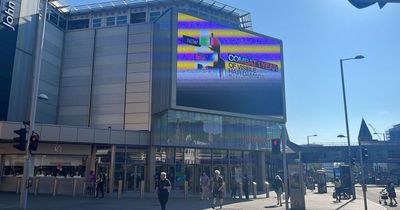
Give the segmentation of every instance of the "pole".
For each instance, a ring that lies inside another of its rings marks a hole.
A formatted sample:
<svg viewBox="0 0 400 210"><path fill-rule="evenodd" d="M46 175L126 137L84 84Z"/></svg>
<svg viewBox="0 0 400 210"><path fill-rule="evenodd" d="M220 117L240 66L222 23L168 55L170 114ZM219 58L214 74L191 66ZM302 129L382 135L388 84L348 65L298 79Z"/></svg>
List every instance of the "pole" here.
<svg viewBox="0 0 400 210"><path fill-rule="evenodd" d="M367 205L366 188L365 181L365 177L364 173L365 174L363 161L362 152L362 148L361 144L360 139L358 139L359 147L359 152L360 160L361 170L362 188L364 204L364 209L366 210L368 209Z"/></svg>
<svg viewBox="0 0 400 210"><path fill-rule="evenodd" d="M351 162L351 151L350 138L348 122L348 118L346 100L345 87L343 69L343 61L341 58L340 60L341 75L342 87L343 95L344 107L345 115L346 131L347 135L348 151L348 163L350 167L350 176L352 196L353 199L356 199L356 195L355 191L353 174Z"/></svg>
<svg viewBox="0 0 400 210"><path fill-rule="evenodd" d="M35 56L34 63L32 85L31 103L30 114L30 123L28 135L26 135L27 141L26 148L26 152L24 166L22 181L22 185L20 199L20 209L27 209L28 186L28 182L29 174L31 170L32 160L31 154L29 150L29 139L31 135L35 128L35 118L37 101L38 89L40 74L41 63L43 47L44 36L45 26L45 19L47 8L47 0L45 2L44 16L40 11L40 0L38 0L37 7L37 19L38 25L36 33L36 44L34 58Z"/></svg>
<svg viewBox="0 0 400 210"><path fill-rule="evenodd" d="M282 136L283 152L283 163L284 175L284 179L285 197L285 209L288 210L288 197L289 199L288 190L288 178L287 165L286 154L286 150L287 132L286 127L284 124L282 127L282 133L281 138Z"/></svg>

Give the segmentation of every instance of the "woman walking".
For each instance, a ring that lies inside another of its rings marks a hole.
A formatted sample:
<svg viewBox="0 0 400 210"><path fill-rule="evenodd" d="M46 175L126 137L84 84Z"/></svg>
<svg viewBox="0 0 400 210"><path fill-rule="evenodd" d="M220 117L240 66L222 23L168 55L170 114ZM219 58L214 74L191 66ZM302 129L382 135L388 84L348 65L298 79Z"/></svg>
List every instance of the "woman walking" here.
<svg viewBox="0 0 400 210"><path fill-rule="evenodd" d="M283 182L280 176L278 175L276 175L275 180L275 191L277 195L277 205L282 206L282 201L281 197L283 190Z"/></svg>
<svg viewBox="0 0 400 210"><path fill-rule="evenodd" d="M169 193L171 189L171 185L170 181L166 178L166 172L161 172L160 178L156 186L156 192L158 196L159 201L161 206L161 210L165 210L166 208L166 203L168 202L169 194Z"/></svg>

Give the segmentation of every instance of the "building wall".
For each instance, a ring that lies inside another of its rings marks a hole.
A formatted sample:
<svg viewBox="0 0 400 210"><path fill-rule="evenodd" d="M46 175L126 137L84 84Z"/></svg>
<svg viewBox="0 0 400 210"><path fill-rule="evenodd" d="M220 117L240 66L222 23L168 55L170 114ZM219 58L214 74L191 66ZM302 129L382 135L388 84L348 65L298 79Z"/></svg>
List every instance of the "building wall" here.
<svg viewBox="0 0 400 210"><path fill-rule="evenodd" d="M60 101L57 124L88 126L102 128L110 126L114 129L141 130L149 130L150 118L150 95L151 67L152 23L141 23L130 25L101 28L93 30L89 29L72 31L67 31L65 36L60 91Z"/></svg>
<svg viewBox="0 0 400 210"><path fill-rule="evenodd" d="M116 129L123 129L123 124L125 89L127 42L127 26L120 27L101 28L96 30L94 59L90 113L90 126L95 127L107 128L109 126Z"/></svg>
<svg viewBox="0 0 400 210"><path fill-rule="evenodd" d="M78 31L70 31L65 33L64 45L60 86L60 92L58 116L58 124L85 126L89 126L89 113L92 83L93 64L94 50L95 30L80 30Z"/></svg>
<svg viewBox="0 0 400 210"><path fill-rule="evenodd" d="M151 84L151 68L152 36L152 23L143 23L139 24L129 25L128 50L127 61L126 97L125 120L125 129L130 130L150 130L150 106Z"/></svg>
<svg viewBox="0 0 400 210"><path fill-rule="evenodd" d="M43 100L38 100L37 107L37 113L36 118L37 122L55 124L56 122L58 102L61 67L64 32L52 24L47 21L45 32L43 47L42 59L39 86L38 90L38 94L46 94L49 99L45 101Z"/></svg>

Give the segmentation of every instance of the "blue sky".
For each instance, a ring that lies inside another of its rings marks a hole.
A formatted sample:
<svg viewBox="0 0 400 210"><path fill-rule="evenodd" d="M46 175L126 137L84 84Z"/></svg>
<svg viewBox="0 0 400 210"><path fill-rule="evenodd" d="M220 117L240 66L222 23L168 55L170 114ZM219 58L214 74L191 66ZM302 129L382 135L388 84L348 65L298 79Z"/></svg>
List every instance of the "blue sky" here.
<svg viewBox="0 0 400 210"><path fill-rule="evenodd" d="M287 121L288 132L291 140L299 144L306 143L307 135L317 134L317 137L311 137L310 142L320 143L343 142L347 140L336 138L337 134L346 134L345 125L339 59L353 57L362 53L366 58L362 60L352 60L344 62L345 79L351 142L356 142L362 117L379 132L383 132L400 122L400 3L387 4L382 10L376 4L364 9L356 9L346 0L304 0L300 1L286 0L253 0L249 1L237 0L219 0L219 2L251 12L252 16L253 30L259 33L275 37L283 40L284 53ZM104 1L86 0L65 0L72 5L76 5Z"/></svg>

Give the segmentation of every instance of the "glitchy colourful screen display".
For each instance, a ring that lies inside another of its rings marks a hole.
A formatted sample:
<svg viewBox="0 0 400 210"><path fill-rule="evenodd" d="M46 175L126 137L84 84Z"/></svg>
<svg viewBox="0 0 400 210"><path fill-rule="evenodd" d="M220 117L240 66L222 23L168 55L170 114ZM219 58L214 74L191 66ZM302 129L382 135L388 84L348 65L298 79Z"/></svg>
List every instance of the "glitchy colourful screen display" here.
<svg viewBox="0 0 400 210"><path fill-rule="evenodd" d="M231 28L178 12L177 60L176 105L180 106L260 116L275 116L282 117L284 113L282 67L281 40L260 36Z"/></svg>

